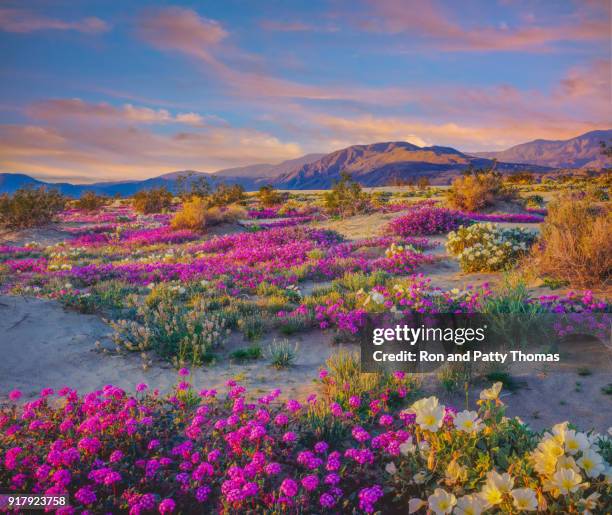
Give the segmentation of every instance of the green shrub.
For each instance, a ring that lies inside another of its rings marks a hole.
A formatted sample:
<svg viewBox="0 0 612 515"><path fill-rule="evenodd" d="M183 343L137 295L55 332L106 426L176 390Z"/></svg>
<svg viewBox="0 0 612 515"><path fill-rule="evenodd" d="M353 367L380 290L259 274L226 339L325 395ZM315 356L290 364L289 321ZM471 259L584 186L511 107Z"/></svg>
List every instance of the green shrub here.
<svg viewBox="0 0 612 515"><path fill-rule="evenodd" d="M330 191L326 191L323 196L323 204L325 211L329 214L342 217L353 216L358 214L367 212L370 206L369 201L369 195L363 191L359 183L353 181L348 173L343 172L339 181L334 185Z"/></svg>
<svg viewBox="0 0 612 515"><path fill-rule="evenodd" d="M263 207L271 207L280 204L285 200L286 196L282 194L276 190L270 185L263 185L259 190L256 196L258 200Z"/></svg>
<svg viewBox="0 0 612 515"><path fill-rule="evenodd" d="M75 202L75 206L80 209L87 211L95 211L99 209L105 205L108 201L107 197L100 196L92 191L87 191Z"/></svg>
<svg viewBox="0 0 612 515"><path fill-rule="evenodd" d="M58 190L41 187L37 189L27 188L20 188L13 195L6 194L0 195L0 226L10 229L20 229L45 225L51 222L56 214L60 212L65 208L66 202L65 197L60 194Z"/></svg>
<svg viewBox="0 0 612 515"><path fill-rule="evenodd" d="M298 347L297 344L291 345L287 339L285 339L278 341L275 339L268 347L267 354L273 367L279 369L287 368L293 365L297 355L297 351Z"/></svg>
<svg viewBox="0 0 612 515"><path fill-rule="evenodd" d="M230 204L243 203L246 199L244 188L240 185L236 184L229 186L224 184L220 184L212 195L208 197L209 206L226 206Z"/></svg>
<svg viewBox="0 0 612 515"><path fill-rule="evenodd" d="M165 187L161 187L148 190L143 190L136 193L133 198L132 205L136 211L143 214L160 213L170 208L173 196Z"/></svg>
<svg viewBox="0 0 612 515"><path fill-rule="evenodd" d="M230 354L230 358L234 360L239 362L256 360L262 358L262 349L257 345L253 345L246 348L236 350Z"/></svg>

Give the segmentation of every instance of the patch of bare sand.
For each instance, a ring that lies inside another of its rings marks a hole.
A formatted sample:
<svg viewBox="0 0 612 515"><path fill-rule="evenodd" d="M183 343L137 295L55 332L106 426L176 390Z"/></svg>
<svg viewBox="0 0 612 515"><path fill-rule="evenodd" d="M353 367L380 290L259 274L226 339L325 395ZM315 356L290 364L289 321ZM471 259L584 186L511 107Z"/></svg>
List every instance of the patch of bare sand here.
<svg viewBox="0 0 612 515"><path fill-rule="evenodd" d="M131 392L138 383L144 382L163 392L169 391L177 381L177 372L167 363L158 361L145 372L142 368L140 357L133 354L123 355L97 352L94 343L99 340L104 348L114 348L109 338L110 328L96 315L85 315L65 310L55 301L23 297L0 296L0 398L16 387L29 399L46 387L60 388L67 385L83 392L95 390L112 383ZM216 364L193 370L194 385L201 388L221 388L228 379L238 377L254 394L281 387L285 396L304 397L313 390L312 380L316 377L319 368L338 347L331 344L331 336L318 331L289 338L291 344L298 343L295 365L287 369L277 370L269 365L268 359L261 359L245 364L233 363L228 356L234 350L252 345L235 334L219 353L219 358ZM264 351L275 336L267 335L259 344Z"/></svg>
<svg viewBox="0 0 612 515"><path fill-rule="evenodd" d="M62 228L66 227L61 224L51 224L44 227L34 228L15 231L10 231L0 232L0 244L18 246L23 246L34 241L43 247L57 244L73 236Z"/></svg>

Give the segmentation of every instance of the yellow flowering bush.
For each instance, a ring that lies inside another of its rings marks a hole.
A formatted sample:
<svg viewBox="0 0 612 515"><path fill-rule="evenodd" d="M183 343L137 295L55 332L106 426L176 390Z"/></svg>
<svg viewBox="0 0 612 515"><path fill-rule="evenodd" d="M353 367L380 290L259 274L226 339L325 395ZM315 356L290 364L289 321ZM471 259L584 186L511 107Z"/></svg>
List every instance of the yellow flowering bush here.
<svg viewBox="0 0 612 515"><path fill-rule="evenodd" d="M446 247L449 253L457 257L464 272L487 272L507 270L516 264L519 258L525 254L536 239L535 234L522 228L505 229L490 223L482 223L466 227L462 226L457 230L449 233Z"/></svg>
<svg viewBox="0 0 612 515"><path fill-rule="evenodd" d="M402 443L397 454L385 467L399 505L408 504L408 513L459 514L503 513L512 514L531 512L562 513L608 513L612 506L612 441L608 435L580 432L571 428L567 422L554 426L551 431L541 435L534 433L518 419L504 417L504 406L499 397L503 384L498 383L481 392L478 409L457 412L441 404L437 398L431 397L418 400L402 413L407 423L415 425L411 437Z"/></svg>

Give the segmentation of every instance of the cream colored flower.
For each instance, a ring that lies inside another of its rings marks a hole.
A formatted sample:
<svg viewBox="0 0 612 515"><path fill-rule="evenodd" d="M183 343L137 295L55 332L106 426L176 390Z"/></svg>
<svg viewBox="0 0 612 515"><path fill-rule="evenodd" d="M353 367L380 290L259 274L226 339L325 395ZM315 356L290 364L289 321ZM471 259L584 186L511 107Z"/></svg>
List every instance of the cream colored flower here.
<svg viewBox="0 0 612 515"><path fill-rule="evenodd" d="M503 386L501 382L495 382L492 387L481 391L480 396L480 400L496 400L500 393Z"/></svg>
<svg viewBox="0 0 612 515"><path fill-rule="evenodd" d="M535 469L539 474L548 476L553 474L557 468L557 462L559 458L564 455L563 447L556 441L554 437L549 435L549 437L542 440L538 445L537 449L533 452L531 456Z"/></svg>
<svg viewBox="0 0 612 515"><path fill-rule="evenodd" d="M428 501L429 509L436 515L450 514L457 501L455 496L451 493L450 494L440 488L436 488L433 494L428 497Z"/></svg>
<svg viewBox="0 0 612 515"><path fill-rule="evenodd" d="M418 400L411 406L411 410L416 414L416 423L423 429L433 432L437 432L442 425L445 413L444 406L439 404L438 399L434 396Z"/></svg>
<svg viewBox="0 0 612 515"><path fill-rule="evenodd" d="M478 413L474 411L469 411L465 410L456 414L454 420L454 424L459 430L470 433L474 433L479 431L484 426L478 418Z"/></svg>
<svg viewBox="0 0 612 515"><path fill-rule="evenodd" d="M523 511L533 511L537 510L538 504L537 498L535 493L532 489L528 488L522 488L518 489L513 489L510 493L513 498L513 504L518 510Z"/></svg>
<svg viewBox="0 0 612 515"><path fill-rule="evenodd" d="M476 495L467 495L462 497L457 500L457 504L455 508L454 513L458 515L480 515L486 510L487 506L486 502L480 497Z"/></svg>
<svg viewBox="0 0 612 515"><path fill-rule="evenodd" d="M489 506L493 506L502 502L504 494L509 493L514 485L514 479L507 473L500 474L493 470L487 473L487 480L482 490L479 495Z"/></svg>
<svg viewBox="0 0 612 515"><path fill-rule="evenodd" d="M589 449L589 450L584 451L582 457L578 459L577 463L584 471L588 477L595 478L604 472L606 468L604 464L603 459L599 454Z"/></svg>
<svg viewBox="0 0 612 515"><path fill-rule="evenodd" d="M568 454L573 455L579 452L587 450L590 446L590 443L586 434L572 430L565 431L564 440L564 444L565 450Z"/></svg>
<svg viewBox="0 0 612 515"><path fill-rule="evenodd" d="M552 485L563 495L575 492L582 481L582 477L571 469L560 469L552 477Z"/></svg>

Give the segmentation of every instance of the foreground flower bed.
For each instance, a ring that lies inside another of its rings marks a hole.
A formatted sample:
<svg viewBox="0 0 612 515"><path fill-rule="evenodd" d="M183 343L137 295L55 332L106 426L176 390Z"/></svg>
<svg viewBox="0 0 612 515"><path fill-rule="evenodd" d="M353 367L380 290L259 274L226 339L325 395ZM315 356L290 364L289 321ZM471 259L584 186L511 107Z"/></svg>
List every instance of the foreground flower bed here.
<svg viewBox="0 0 612 515"><path fill-rule="evenodd" d="M0 413L0 482L12 491L69 495L71 507L61 508L57 513L90 512L169 513L223 513L240 512L339 513L384 511L448 513L517 513L525 511L603 513L612 506L612 442L608 436L579 432L566 423L556 425L551 432L535 434L517 420L505 418L500 396L501 382L481 393L478 411L460 411L441 405L434 396L411 402L411 382L400 372L364 392L352 391L354 385L339 386L331 373L321 370L321 395L311 395L304 404L294 400L280 402L278 390L252 401L243 387L230 380L224 396L213 390L195 391L189 382L187 370L181 370L181 382L167 398L141 384L133 396L112 385L82 396L67 387L56 393L46 388L36 400L20 406L6 405ZM13 391L9 398L17 401L21 392Z"/></svg>

